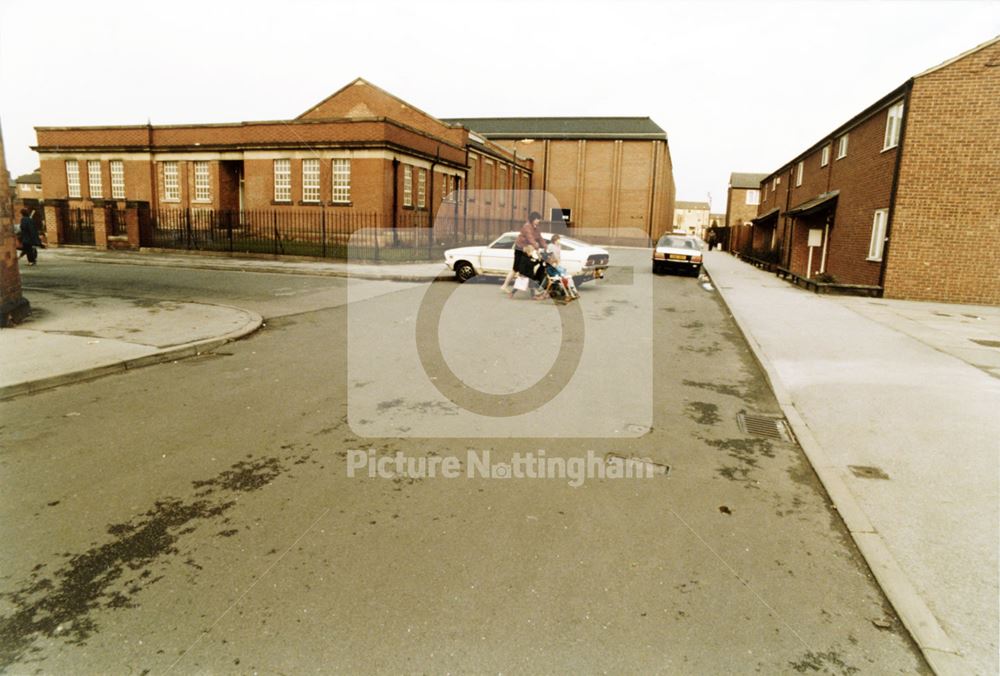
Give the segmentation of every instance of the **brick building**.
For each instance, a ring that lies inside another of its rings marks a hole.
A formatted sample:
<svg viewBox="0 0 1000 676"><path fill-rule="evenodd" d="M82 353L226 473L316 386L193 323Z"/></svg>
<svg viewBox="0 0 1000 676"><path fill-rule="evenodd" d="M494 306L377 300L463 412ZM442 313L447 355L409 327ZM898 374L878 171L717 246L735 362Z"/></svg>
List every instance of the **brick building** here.
<svg viewBox="0 0 1000 676"><path fill-rule="evenodd" d="M831 276L839 283L880 287L886 297L949 302L1000 304L1000 138L1000 36L906 81L760 182L761 197L748 246L759 256L770 254L779 265L802 277Z"/></svg>
<svg viewBox="0 0 1000 676"><path fill-rule="evenodd" d="M749 243L752 221L757 215L760 198L760 184L767 177L767 173L750 173L732 172L730 176L727 194L727 202L724 225L728 233L728 248L732 251L743 250Z"/></svg>
<svg viewBox="0 0 1000 676"><path fill-rule="evenodd" d="M165 224L180 223L179 235L207 243L223 229L231 240L234 231L271 233L289 243L308 231L312 240L332 227L341 234L365 227L427 227L442 213L455 219L470 214L479 219L522 220L531 205L516 202L514 189L532 186L532 162L465 129L433 117L359 78L293 120L188 125L36 128L49 242L131 247L162 244L156 237ZM308 252L301 247L291 247L280 252Z"/></svg>
<svg viewBox="0 0 1000 676"><path fill-rule="evenodd" d="M445 120L472 129L513 152L533 157L537 191L542 195L539 210L546 219L567 221L574 227L607 230L611 237L621 228L638 228L653 238L670 229L673 218L675 190L670 153L666 133L648 117L526 117L522 118L450 118Z"/></svg>
<svg viewBox="0 0 1000 676"><path fill-rule="evenodd" d="M693 236L703 237L706 229L710 226L710 204L706 202L686 201L677 201L675 205L673 223L673 231L683 231Z"/></svg>

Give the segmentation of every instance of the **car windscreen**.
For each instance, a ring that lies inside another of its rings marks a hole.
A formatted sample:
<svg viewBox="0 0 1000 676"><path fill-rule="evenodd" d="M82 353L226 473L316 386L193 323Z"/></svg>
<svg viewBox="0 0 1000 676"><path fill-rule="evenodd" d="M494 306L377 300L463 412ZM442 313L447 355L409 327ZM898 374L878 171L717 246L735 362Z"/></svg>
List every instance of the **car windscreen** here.
<svg viewBox="0 0 1000 676"><path fill-rule="evenodd" d="M683 237L665 236L659 240L657 247L663 247L687 249L697 249L695 242L691 239Z"/></svg>

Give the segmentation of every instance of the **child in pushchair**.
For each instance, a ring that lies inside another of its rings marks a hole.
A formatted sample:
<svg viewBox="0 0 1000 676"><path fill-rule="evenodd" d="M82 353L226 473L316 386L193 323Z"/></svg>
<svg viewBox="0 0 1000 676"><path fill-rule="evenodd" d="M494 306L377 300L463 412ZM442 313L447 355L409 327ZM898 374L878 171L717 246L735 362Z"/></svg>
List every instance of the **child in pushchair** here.
<svg viewBox="0 0 1000 676"><path fill-rule="evenodd" d="M546 275L542 285L549 296L558 302L568 303L580 297L572 277L561 263L561 254L560 235L553 234L544 254L543 259Z"/></svg>

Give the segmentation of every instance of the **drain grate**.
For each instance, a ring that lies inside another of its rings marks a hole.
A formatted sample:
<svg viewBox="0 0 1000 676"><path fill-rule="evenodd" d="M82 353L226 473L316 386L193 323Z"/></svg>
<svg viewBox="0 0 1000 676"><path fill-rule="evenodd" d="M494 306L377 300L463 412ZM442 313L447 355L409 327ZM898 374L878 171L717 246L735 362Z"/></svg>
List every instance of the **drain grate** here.
<svg viewBox="0 0 1000 676"><path fill-rule="evenodd" d="M743 433L791 442L793 438L786 421L780 417L740 412L737 416L737 421L740 429Z"/></svg>

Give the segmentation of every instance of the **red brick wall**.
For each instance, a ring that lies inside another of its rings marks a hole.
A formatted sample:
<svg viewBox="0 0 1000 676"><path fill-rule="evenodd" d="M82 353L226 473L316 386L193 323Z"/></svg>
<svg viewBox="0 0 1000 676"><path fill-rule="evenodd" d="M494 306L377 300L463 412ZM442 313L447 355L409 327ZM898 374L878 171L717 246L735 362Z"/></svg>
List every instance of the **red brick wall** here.
<svg viewBox="0 0 1000 676"><path fill-rule="evenodd" d="M936 301L1000 305L1000 132L1000 67L1000 43L995 43L938 70L915 78L907 118L898 192L891 225L885 282L886 297Z"/></svg>
<svg viewBox="0 0 1000 676"><path fill-rule="evenodd" d="M740 188L736 188L730 187L727 194L726 226L737 226L754 218L758 215L758 206L747 204L746 199L747 194L751 190Z"/></svg>

